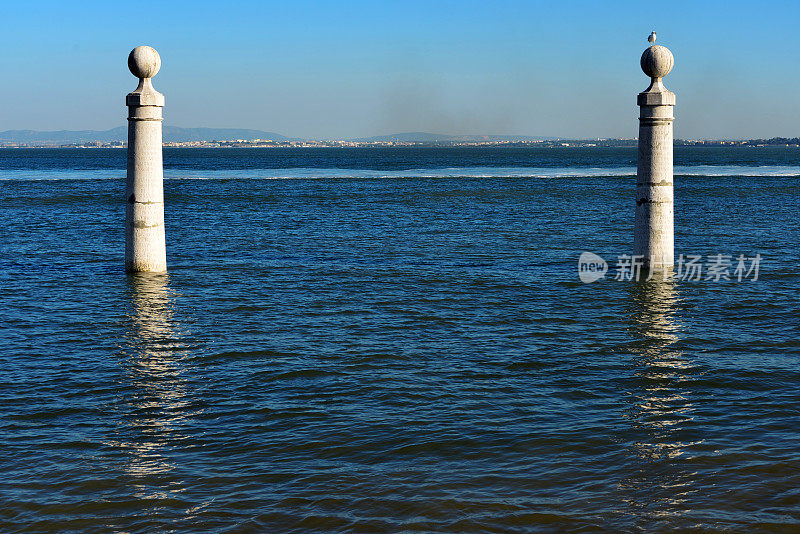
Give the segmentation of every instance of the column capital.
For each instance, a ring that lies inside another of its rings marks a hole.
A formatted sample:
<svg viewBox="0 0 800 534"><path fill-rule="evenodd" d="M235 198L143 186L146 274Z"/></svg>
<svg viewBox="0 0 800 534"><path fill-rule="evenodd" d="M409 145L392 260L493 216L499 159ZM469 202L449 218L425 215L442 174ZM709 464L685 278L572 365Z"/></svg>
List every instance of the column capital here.
<svg viewBox="0 0 800 534"><path fill-rule="evenodd" d="M130 107L152 106L157 107L164 107L164 96L153 88L152 79L158 72L161 66L161 61L160 56L156 50L148 46L138 46L131 51L128 57L128 66L131 73L139 79L139 83L136 89L127 95L126 100L126 105Z"/></svg>
<svg viewBox="0 0 800 534"><path fill-rule="evenodd" d="M676 98L674 93L665 89L664 91L658 91L654 92L650 91L646 91L638 94L637 101L637 106L674 106L676 103Z"/></svg>

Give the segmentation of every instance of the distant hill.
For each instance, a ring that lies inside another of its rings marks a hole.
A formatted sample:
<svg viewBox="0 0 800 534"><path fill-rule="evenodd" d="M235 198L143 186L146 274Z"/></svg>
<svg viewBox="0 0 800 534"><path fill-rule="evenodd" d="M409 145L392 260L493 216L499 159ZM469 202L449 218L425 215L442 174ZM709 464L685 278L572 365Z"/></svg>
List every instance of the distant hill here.
<svg viewBox="0 0 800 534"><path fill-rule="evenodd" d="M94 142L110 143L127 141L127 126L120 126L115 128L101 131L95 130L72 131L68 130L54 131L12 130L0 132L0 143L11 143L40 146L53 146ZM560 139L555 137L512 135L455 135L420 132L405 132L370 137L350 138L351 142L372 143L390 142L435 144L497 142L518 142L551 141ZM163 126L163 141L168 143L183 142L253 140L258 139L282 142L289 141L307 141L301 138L291 138L278 133L258 130L229 128L184 128L173 126Z"/></svg>
<svg viewBox="0 0 800 534"><path fill-rule="evenodd" d="M432 143L469 142L499 142L506 141L511 142L552 140L557 138L552 137L507 135L459 135L437 134L422 132L406 132L377 136L352 139L352 141L361 142L409 142Z"/></svg>
<svg viewBox="0 0 800 534"><path fill-rule="evenodd" d="M231 141L239 139L250 140L257 139L279 141L283 141L298 140L274 132L260 131L262 130L219 128L182 128L170 126L165 126L163 132L163 141L168 142L209 141L215 140L222 141Z"/></svg>
<svg viewBox="0 0 800 534"><path fill-rule="evenodd" d="M127 138L127 127L119 127L110 130L102 131L89 130L77 131L65 131L67 130L56 131L11 130L0 132L0 142L20 143L29 144L64 144L93 141L109 142L116 141L121 141Z"/></svg>
<svg viewBox="0 0 800 534"><path fill-rule="evenodd" d="M55 145L78 143L96 141L102 142L127 141L127 127L122 126L108 130L100 131L95 130L73 131L64 130L56 131L13 130L0 132L0 142L28 144ZM257 130L221 128L183 128L172 126L163 126L163 142L212 141L210 140L229 141L240 139L250 140L255 139L268 139L276 141L286 141L292 139L277 133Z"/></svg>

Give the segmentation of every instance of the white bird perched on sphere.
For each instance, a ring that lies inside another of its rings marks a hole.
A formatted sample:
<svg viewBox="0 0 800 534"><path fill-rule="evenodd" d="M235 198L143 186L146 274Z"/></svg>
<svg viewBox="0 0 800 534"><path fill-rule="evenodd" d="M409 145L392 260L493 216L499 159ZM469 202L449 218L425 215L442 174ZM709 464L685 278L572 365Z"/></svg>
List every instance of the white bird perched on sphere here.
<svg viewBox="0 0 800 534"><path fill-rule="evenodd" d="M656 33L655 31L652 31L648 38L648 43L649 41L652 45L656 40L657 38Z"/></svg>

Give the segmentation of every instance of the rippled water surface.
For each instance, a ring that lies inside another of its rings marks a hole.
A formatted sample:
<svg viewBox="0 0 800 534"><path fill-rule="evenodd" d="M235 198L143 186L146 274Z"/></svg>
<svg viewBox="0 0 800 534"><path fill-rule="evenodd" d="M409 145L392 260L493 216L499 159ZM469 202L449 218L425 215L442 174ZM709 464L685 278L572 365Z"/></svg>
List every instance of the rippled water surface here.
<svg viewBox="0 0 800 534"><path fill-rule="evenodd" d="M676 254L762 255L758 280L625 282L612 279L616 257L631 252L634 197L635 149L573 149L165 150L165 177L169 275L129 276L123 272L124 156L123 150L0 150L0 502L0 531L83 532L440 532L725 530L793 532L800 528L800 251L800 149L676 149ZM576 259L585 250L609 259L613 272L593 285L579 282Z"/></svg>

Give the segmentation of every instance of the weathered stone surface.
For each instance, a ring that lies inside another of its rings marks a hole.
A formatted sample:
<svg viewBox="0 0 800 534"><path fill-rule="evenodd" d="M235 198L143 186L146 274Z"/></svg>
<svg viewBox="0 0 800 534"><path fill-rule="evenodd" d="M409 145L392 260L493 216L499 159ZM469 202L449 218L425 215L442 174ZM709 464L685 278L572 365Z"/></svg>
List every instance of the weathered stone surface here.
<svg viewBox="0 0 800 534"><path fill-rule="evenodd" d="M126 195L126 244L125 265L128 272L162 272L167 270L164 221L162 143L162 111L165 97L154 89L150 78L158 72L161 62L158 54L153 48L141 46L132 51L128 59L129 68L134 75L140 78L138 88L126 96L126 104L129 108Z"/></svg>
<svg viewBox="0 0 800 534"><path fill-rule="evenodd" d="M645 50L641 57L640 64L642 69L646 75L652 78L663 78L671 71L674 66L674 58L670 50L663 46L659 45L652 45Z"/></svg>
<svg viewBox="0 0 800 534"><path fill-rule="evenodd" d="M675 95L664 87L661 78L670 72L674 65L674 59L670 51L663 46L653 45L642 54L641 65L644 72L651 77L651 83L647 90L638 95L637 102L640 108L635 218L634 231L634 254L642 256L646 264L654 270L670 268L674 265L673 161L673 128Z"/></svg>
<svg viewBox="0 0 800 534"><path fill-rule="evenodd" d="M131 51L128 58L128 63L129 69L134 76L141 79L149 79L155 76L161 68L161 59L156 50L149 46L138 46Z"/></svg>

